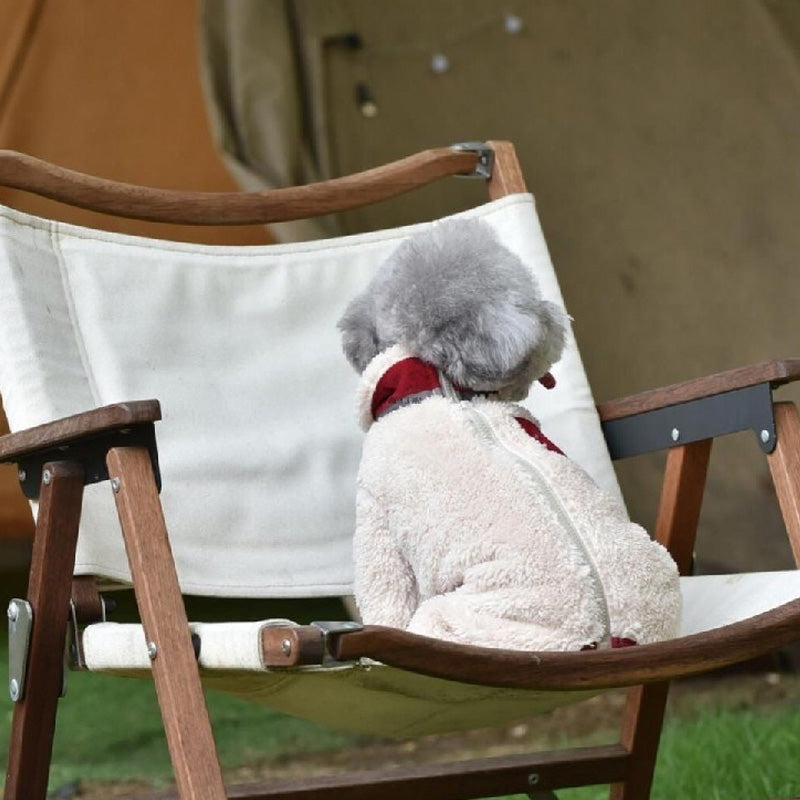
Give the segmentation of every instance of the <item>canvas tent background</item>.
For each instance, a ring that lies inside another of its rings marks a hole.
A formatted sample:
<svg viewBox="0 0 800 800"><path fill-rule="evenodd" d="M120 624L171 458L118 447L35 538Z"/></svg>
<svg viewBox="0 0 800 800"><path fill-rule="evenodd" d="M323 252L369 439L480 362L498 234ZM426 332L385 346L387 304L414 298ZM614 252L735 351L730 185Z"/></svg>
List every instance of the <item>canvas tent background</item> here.
<svg viewBox="0 0 800 800"><path fill-rule="evenodd" d="M509 2L500 7L473 0L421 0L376 4L366 0L299 0L283 2L205 0L203 24L207 85L216 139L232 171L244 187L276 186L356 171L436 143L494 137L514 140L537 204L598 401L796 351L800 323L793 309L800 277L794 267L800 244L798 158L800 119L800 7L791 0L641 2L636 0ZM706 530L697 563L706 571L752 564L767 570L791 564L767 474L753 441L738 437L714 445L724 458L713 458L702 523ZM460 208L473 187L467 184L350 213L317 229L355 231L427 218ZM656 506L662 461L658 456L620 465L621 478L633 517L650 526ZM744 534L755 526L762 535L757 543ZM308 231L283 230L283 237L306 236Z"/></svg>
<svg viewBox="0 0 800 800"><path fill-rule="evenodd" d="M0 6L0 144L82 170L137 183L188 189L229 189L234 184L214 152L199 82L198 13L204 42L206 88L228 99L211 118L223 154L237 180L281 184L348 172L451 141L491 137L515 139L540 213L598 400L758 360L796 354L795 255L800 249L797 132L800 128L800 11L793 0L638 2L634 0L509 2L500 9L472 0L424 0L375 4L365 0L242 0L202 4L85 0L68 5L46 0L22 0ZM745 438L715 444L725 457L713 459L703 522L708 532L700 558L707 566L770 568L791 564L758 450ZM481 188L464 181L451 193L385 205L384 217L355 213L338 223L353 230L441 214ZM621 466L621 479L634 517L649 525L654 511L661 461L644 458ZM128 231L192 239L205 233L92 218L31 197L3 195L25 210L87 224L124 225ZM28 531L28 513L16 490L14 476L6 472L0 487L0 535ZM265 241L258 228L212 232L215 241ZM764 541L747 550L745 531L758 524ZM366 117L361 85L379 113ZM363 47L353 48L340 34L358 32ZM508 12L523 23L515 34L505 27ZM447 69L432 71L434 55L446 56Z"/></svg>
<svg viewBox="0 0 800 800"><path fill-rule="evenodd" d="M21 0L0 6L0 147L27 152L61 165L110 178L161 187L216 191L236 189L214 148L207 121L198 74L196 3L163 3L158 0L123 0L113 3L89 0L66 4L47 0ZM102 216L57 204L29 194L3 189L0 200L35 214L138 234L215 243L263 243L270 240L266 231L258 228L215 229L168 226ZM18 490L15 470L5 467L0 472L0 568L22 566L27 558L31 524L29 508ZM5 422L0 413L0 431Z"/></svg>

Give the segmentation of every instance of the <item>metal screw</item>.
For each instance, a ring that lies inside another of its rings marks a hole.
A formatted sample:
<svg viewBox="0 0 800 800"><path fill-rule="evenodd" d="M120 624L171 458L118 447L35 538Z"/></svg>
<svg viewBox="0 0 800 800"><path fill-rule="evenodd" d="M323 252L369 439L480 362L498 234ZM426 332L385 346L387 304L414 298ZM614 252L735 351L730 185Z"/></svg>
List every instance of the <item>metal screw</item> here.
<svg viewBox="0 0 800 800"><path fill-rule="evenodd" d="M155 660L158 651L156 644L152 641L147 642L147 653L148 657L151 661Z"/></svg>
<svg viewBox="0 0 800 800"><path fill-rule="evenodd" d="M539 784L540 776L536 773L531 773L528 777L528 784L532 786Z"/></svg>
<svg viewBox="0 0 800 800"><path fill-rule="evenodd" d="M52 477L50 470L45 470L43 473L43 481L45 485L49 485L51 483Z"/></svg>
<svg viewBox="0 0 800 800"><path fill-rule="evenodd" d="M20 690L18 681L14 678L12 678L9 683L9 693L12 701L16 702L20 696Z"/></svg>
<svg viewBox="0 0 800 800"><path fill-rule="evenodd" d="M671 432L671 438L673 442L677 442L679 440L680 436L680 432L677 428L673 428Z"/></svg>
<svg viewBox="0 0 800 800"><path fill-rule="evenodd" d="M760 432L760 438L762 442L766 444L771 439L770 434L768 430L765 429Z"/></svg>
<svg viewBox="0 0 800 800"><path fill-rule="evenodd" d="M114 493L118 493L121 487L121 483L119 478L111 478L111 488Z"/></svg>
<svg viewBox="0 0 800 800"><path fill-rule="evenodd" d="M7 616L10 622L15 623L17 622L19 611L18 607L13 602L9 604L7 611Z"/></svg>
<svg viewBox="0 0 800 800"><path fill-rule="evenodd" d="M27 475L25 470L21 468L18 472L18 479L20 483L24 482L26 479Z"/></svg>
<svg viewBox="0 0 800 800"><path fill-rule="evenodd" d="M289 656L292 651L292 642L288 639L284 639L281 644L281 650L284 655Z"/></svg>

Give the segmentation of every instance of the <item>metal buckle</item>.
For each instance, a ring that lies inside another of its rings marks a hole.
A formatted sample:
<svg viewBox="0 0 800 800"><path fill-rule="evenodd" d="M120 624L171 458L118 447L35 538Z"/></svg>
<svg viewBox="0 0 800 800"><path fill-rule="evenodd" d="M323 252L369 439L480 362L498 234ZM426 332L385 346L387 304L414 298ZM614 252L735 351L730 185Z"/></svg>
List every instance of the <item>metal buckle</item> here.
<svg viewBox="0 0 800 800"><path fill-rule="evenodd" d="M494 161L494 150L484 142L475 141L469 142L458 143L451 146L451 150L473 152L478 155L477 163L473 172L460 175L457 177L488 179L492 177Z"/></svg>
<svg viewBox="0 0 800 800"><path fill-rule="evenodd" d="M336 659L330 655L329 644L329 636L339 634L363 630L363 625L357 622L349 621L314 621L309 624L321 631L323 636L323 657L322 666L340 666L355 663L354 661L341 661Z"/></svg>
<svg viewBox="0 0 800 800"><path fill-rule="evenodd" d="M9 623L9 692L11 700L16 703L22 700L24 696L28 654L33 618L32 606L24 599L13 599L9 602L7 613Z"/></svg>

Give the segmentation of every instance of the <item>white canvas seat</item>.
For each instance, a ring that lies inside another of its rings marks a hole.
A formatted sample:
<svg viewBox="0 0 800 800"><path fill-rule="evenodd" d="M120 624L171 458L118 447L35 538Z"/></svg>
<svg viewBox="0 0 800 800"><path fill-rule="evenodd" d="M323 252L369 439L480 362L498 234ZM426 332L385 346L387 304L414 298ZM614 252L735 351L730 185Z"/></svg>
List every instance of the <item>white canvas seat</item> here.
<svg viewBox="0 0 800 800"><path fill-rule="evenodd" d="M356 378L341 352L335 324L345 306L402 239L435 222L310 243L236 248L171 243L75 227L2 208L0 212L0 388L12 433L0 438L0 460L18 463L23 486L39 505L29 596L30 658L14 716L7 799L44 798L69 603L85 668L125 675L153 675L181 797L217 799L225 795L199 681L295 714L353 730L405 737L500 723L579 700L610 687L632 686L621 742L613 747L531 757L521 772L490 764L408 773L391 796L412 798L443 790L459 798L526 791L532 770L542 791L562 785L610 783L627 799L648 797L658 737L666 697L666 681L750 658L800 638L800 572L682 578L684 625L680 638L651 645L576 653L529 653L468 647L370 626L324 630L280 621L188 624L180 594L285 599L347 595L351 589L350 541L361 436L354 411ZM800 420L793 406L772 402L772 389L800 376L800 361L770 362L596 406L572 335L550 392L534 391L527 403L546 434L608 491L619 493L610 456L670 447L656 535L688 575L712 438L756 425L728 408L742 392L757 391L767 437L761 436L793 547L800 558ZM17 154L0 153L0 182L113 213L172 221L271 222L336 211L398 193L450 174L474 173L488 182L490 201L459 215L484 219L535 274L546 298L564 304L535 210L510 144L501 142L421 153L392 165L317 186L220 197L126 187L71 173ZM96 585L132 583L142 625L103 622ZM693 433L674 442L670 417L690 407ZM304 789L260 787L253 796L302 797ZM494 776L469 789L472 769ZM647 445L633 444L645 424Z"/></svg>
<svg viewBox="0 0 800 800"><path fill-rule="evenodd" d="M528 717L591 697L596 691L576 692L535 691L468 684L412 673L367 660L330 666L302 667L295 670L273 669L264 664L260 633L265 626L286 624L285 619L240 623L190 623L201 644L198 659L204 684L294 715L339 728L380 736L407 737L488 727ZM680 580L684 602L680 636L689 636L744 620L800 597L800 570L775 572L685 577ZM107 622L87 626L82 639L84 660L88 669L142 678L148 675L151 666L142 625Z"/></svg>

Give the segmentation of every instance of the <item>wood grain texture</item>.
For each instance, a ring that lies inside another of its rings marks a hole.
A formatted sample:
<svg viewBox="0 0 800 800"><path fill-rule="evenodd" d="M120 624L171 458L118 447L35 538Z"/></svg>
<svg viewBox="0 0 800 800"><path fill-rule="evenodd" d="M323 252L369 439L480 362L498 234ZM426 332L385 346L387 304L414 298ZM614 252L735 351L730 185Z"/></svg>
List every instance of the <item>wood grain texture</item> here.
<svg viewBox="0 0 800 800"><path fill-rule="evenodd" d="M712 444L713 440L707 439L670 449L668 453L655 527L654 538L667 548L678 566L680 575L690 574L698 524L704 494Z"/></svg>
<svg viewBox="0 0 800 800"><path fill-rule="evenodd" d="M310 218L355 208L402 194L426 185L442 177L473 172L478 156L470 152L441 148L423 151L403 159L355 174L317 183L262 192L187 192L157 189L111 181L63 168L21 153L5 150L0 152L0 185L23 190L71 205L121 217L190 225L232 225L263 224Z"/></svg>
<svg viewBox="0 0 800 800"><path fill-rule="evenodd" d="M776 432L776 446L774 451L767 456L768 465L773 479L780 508L796 564L800 567L800 418L796 406L792 403L781 402L774 405Z"/></svg>
<svg viewBox="0 0 800 800"><path fill-rule="evenodd" d="M526 652L474 647L419 636L391 628L368 626L361 631L330 636L334 655L341 660L369 657L393 666L437 677L482 685L551 690L571 690L617 688L693 675L753 658L797 640L800 629L800 599L794 600L751 618L713 630L637 647L579 652Z"/></svg>
<svg viewBox="0 0 800 800"><path fill-rule="evenodd" d="M486 143L491 146L495 153L493 174L489 181L488 190L490 199L495 200L510 194L523 193L527 192L525 180L513 144L506 141L490 141Z"/></svg>
<svg viewBox="0 0 800 800"><path fill-rule="evenodd" d="M266 782L230 787L229 796L230 800L378 800L420 800L425 797L440 800L457 800L513 794L527 795L530 791L607 783L620 779L628 767L628 756L620 746L605 745L534 754L478 759L442 764L430 764L390 769L373 770L344 774ZM170 800L175 797L175 792L166 791L147 795L148 800ZM127 795L118 800L145 800L143 795Z"/></svg>
<svg viewBox="0 0 800 800"><path fill-rule="evenodd" d="M649 800L669 688L669 681L652 684L634 686L628 692L621 730L620 743L630 755L629 768L624 781L612 782L610 789L609 800Z"/></svg>
<svg viewBox="0 0 800 800"><path fill-rule="evenodd" d="M160 405L156 399L108 405L18 432L0 436L0 461L14 461L20 457L83 437L139 424L161 420Z"/></svg>
<svg viewBox="0 0 800 800"><path fill-rule="evenodd" d="M69 602L83 492L83 471L79 465L68 462L53 462L46 465L51 480L42 486L39 511L34 538L27 600L32 605L34 620L30 642L26 685L23 699L14 705L4 798L8 800L44 800L46 795L58 699L62 687Z"/></svg>
<svg viewBox="0 0 800 800"><path fill-rule="evenodd" d="M666 547L676 562L680 575L690 574L699 518L704 493L712 443L710 439L672 448L668 453L655 529L655 539ZM624 782L613 783L610 792L610 800L647 800L650 794L669 689L669 681L634 686L629 690L621 725L620 742L631 755L630 769Z"/></svg>
<svg viewBox="0 0 800 800"><path fill-rule="evenodd" d="M90 575L73 576L71 592L71 599L74 609L75 619L78 624L82 626L102 621L104 616L103 600L98 590L96 577Z"/></svg>
<svg viewBox="0 0 800 800"><path fill-rule="evenodd" d="M597 408L602 421L609 421L717 394L763 383L769 383L776 386L791 382L800 378L800 359L788 359L768 361L699 378L644 392L634 395L598 404Z"/></svg>
<svg viewBox="0 0 800 800"><path fill-rule="evenodd" d="M192 800L220 800L226 796L185 612L166 527L147 448L111 448L107 457L110 478L119 480L119 489L115 496L138 607L147 640L155 645L157 654L152 661L152 672L180 796Z"/></svg>
<svg viewBox="0 0 800 800"><path fill-rule="evenodd" d="M261 631L260 642L262 664L267 667L289 667L307 664L321 664L325 653L324 636L320 629L310 626L299 626L297 627L264 627Z"/></svg>

